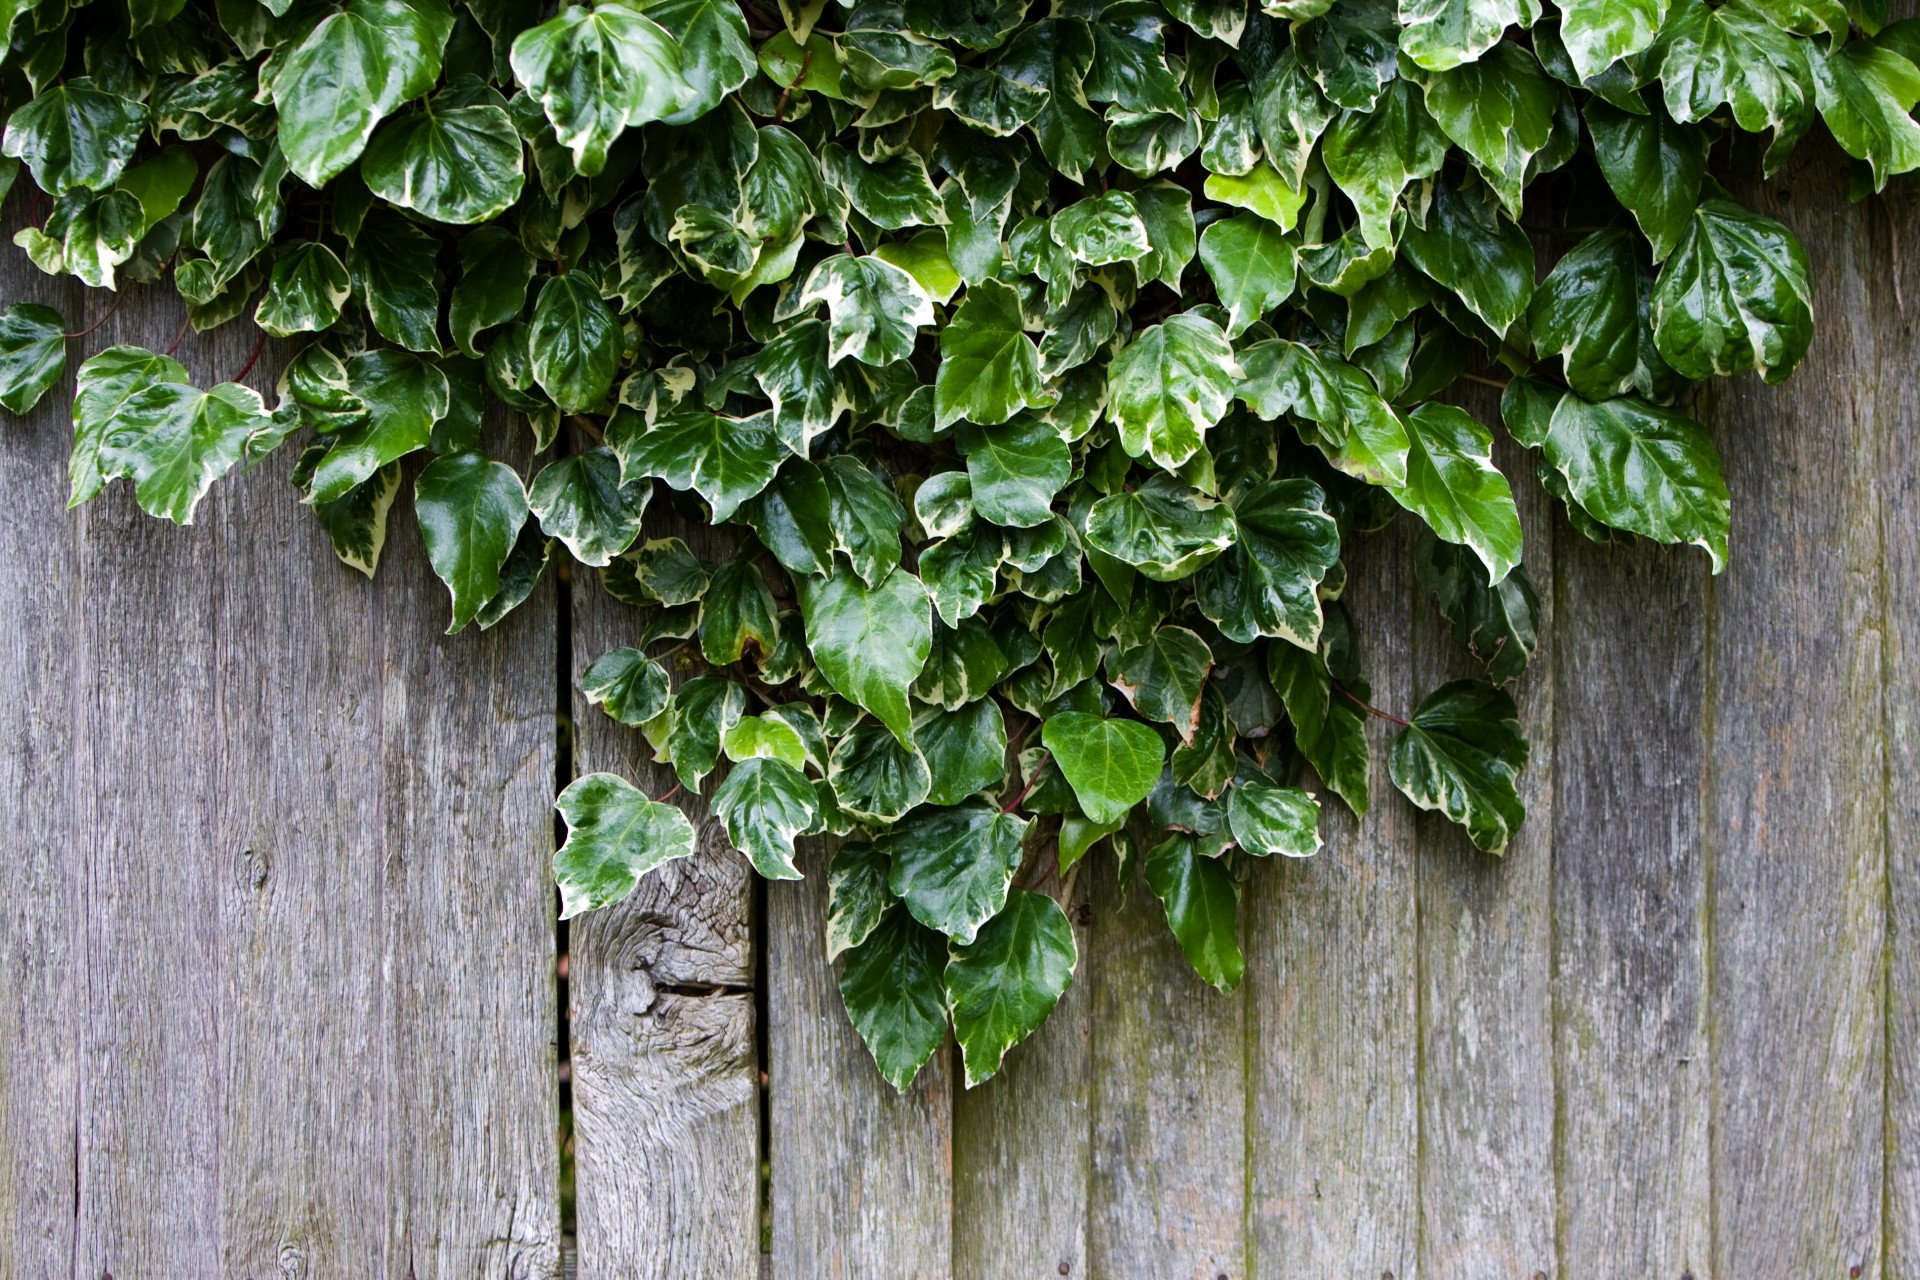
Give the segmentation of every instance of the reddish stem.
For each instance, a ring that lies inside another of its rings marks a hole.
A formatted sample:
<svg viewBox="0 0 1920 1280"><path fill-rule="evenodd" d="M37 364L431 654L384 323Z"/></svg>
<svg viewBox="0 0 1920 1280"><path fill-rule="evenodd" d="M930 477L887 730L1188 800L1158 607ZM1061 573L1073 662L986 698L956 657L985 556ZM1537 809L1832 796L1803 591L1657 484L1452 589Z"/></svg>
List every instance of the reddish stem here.
<svg viewBox="0 0 1920 1280"><path fill-rule="evenodd" d="M97 330L114 314L124 297L124 294L117 294L108 308L92 324L81 330L65 333L61 337L68 339L76 339L88 336Z"/></svg>
<svg viewBox="0 0 1920 1280"><path fill-rule="evenodd" d="M190 312L183 320L171 343L165 350L164 354L172 356L180 344L187 330L190 320Z"/></svg>
<svg viewBox="0 0 1920 1280"><path fill-rule="evenodd" d="M672 788L660 798L659 803L665 804L670 802L679 794L682 789L682 785L677 782Z"/></svg>
<svg viewBox="0 0 1920 1280"><path fill-rule="evenodd" d="M1404 728L1411 727L1410 722L1375 707L1359 698L1338 681L1333 681L1333 688L1366 713Z"/></svg>
<svg viewBox="0 0 1920 1280"><path fill-rule="evenodd" d="M1028 796L1037 784L1039 778L1050 761L1050 754L1043 751L1041 757L1034 767L1022 789L1003 809L1002 813L1012 813Z"/></svg>
<svg viewBox="0 0 1920 1280"><path fill-rule="evenodd" d="M267 336L263 329L249 356L239 371L228 380L237 383L253 370L263 350Z"/></svg>

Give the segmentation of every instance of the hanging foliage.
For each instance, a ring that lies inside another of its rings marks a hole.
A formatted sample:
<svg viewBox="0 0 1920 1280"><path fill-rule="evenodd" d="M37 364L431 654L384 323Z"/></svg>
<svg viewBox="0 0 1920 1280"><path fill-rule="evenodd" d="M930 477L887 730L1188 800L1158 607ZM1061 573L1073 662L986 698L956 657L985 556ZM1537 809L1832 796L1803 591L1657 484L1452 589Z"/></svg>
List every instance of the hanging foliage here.
<svg viewBox="0 0 1920 1280"><path fill-rule="evenodd" d="M71 499L126 479L144 510L183 524L227 472L285 446L296 485L343 561L372 576L402 487L451 601L451 629L499 623L564 554L634 607L630 643L591 662L588 701L644 735L763 877L797 879L796 840L835 836L827 941L850 1016L887 1079L903 1089L952 1028L969 1084L990 1077L1070 985L1078 956L1061 889L1091 852L1144 881L1197 973L1224 991L1239 981L1238 887L1263 858L1313 856L1323 804L1368 808L1369 713L1399 720L1387 757L1394 786L1498 855L1526 817L1516 786L1529 754L1506 684L1526 669L1540 622L1514 498L1488 426L1449 400L1462 376L1505 384L1500 418L1578 531L1701 546L1718 572L1728 553L1730 508L1713 439L1683 408L1693 381L1749 371L1785 378L1812 338L1806 258L1788 229L1741 206L1708 173L1731 133L1763 134L1769 169L1820 119L1859 165L1863 192L1920 163L1920 29L1871 0L1266 0L870 0L857 4L610 0L551 11L514 0L11 0L0 193L26 168L35 191L16 241L40 267L106 289L170 279L197 331L243 319L300 344L271 396L234 381L200 389L171 353L86 346L49 307L17 302L0 319L0 405L25 413L77 358ZM1395 715L1375 711L1342 597L1350 544L1406 512L1424 526L1417 574L1487 678L1446 683ZM570 834L553 863L566 915L608 905L698 841L674 799L595 773L558 797ZM691 521L727 527L734 552L710 563L669 533ZM480 426L489 399L513 409L533 440L504 450Z"/></svg>

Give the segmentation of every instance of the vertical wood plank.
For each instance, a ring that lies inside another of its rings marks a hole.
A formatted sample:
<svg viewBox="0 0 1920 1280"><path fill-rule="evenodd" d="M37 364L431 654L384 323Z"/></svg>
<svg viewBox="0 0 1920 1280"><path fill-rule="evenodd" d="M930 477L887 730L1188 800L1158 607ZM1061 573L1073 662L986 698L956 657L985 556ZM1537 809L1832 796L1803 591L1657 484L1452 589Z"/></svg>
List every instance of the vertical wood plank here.
<svg viewBox="0 0 1920 1280"><path fill-rule="evenodd" d="M1253 1275L1264 1280L1318 1280L1331 1275L1409 1279L1416 1275L1418 1223L1417 977L1413 811L1394 791L1386 773L1384 726L1368 725L1374 755L1368 815L1357 822L1335 795L1320 787L1325 845L1315 858L1255 869L1246 916L1250 1097L1247 1121ZM1404 709L1412 704L1410 520L1405 518L1349 547L1347 599L1377 707Z"/></svg>
<svg viewBox="0 0 1920 1280"><path fill-rule="evenodd" d="M1706 874L1700 769L1705 750L1704 555L1693 549L1595 545L1561 522L1555 540L1554 902L1551 965L1554 978L1554 1072L1560 1104L1559 1159L1562 1280L1710 1275L1709 1105Z"/></svg>
<svg viewBox="0 0 1920 1280"><path fill-rule="evenodd" d="M80 877L73 874L69 836L73 814L77 640L70 626L82 563L71 527L61 513L66 494L68 376L55 386L30 417L0 426L0 595L9 605L0 633L0 695L9 711L0 722L0 825L10 836L0 880L0 1274L35 1280L72 1274L79 1067L85 990L81 963L87 927ZM5 271L6 301L46 300L73 317L79 290L51 284L31 289L25 261L11 261Z"/></svg>
<svg viewBox="0 0 1920 1280"><path fill-rule="evenodd" d="M1103 1279L1210 1280L1247 1275L1246 1204L1247 984L1223 996L1195 975L1168 928L1163 907L1139 875L1129 887L1117 882L1115 858L1096 853L1091 933L1093 1186L1088 1248L1093 1275ZM1254 935L1243 907L1242 946Z"/></svg>
<svg viewBox="0 0 1920 1280"><path fill-rule="evenodd" d="M760 1271L760 1095L755 1041L751 869L696 797L683 804L700 835L697 853L646 876L627 901L572 922L569 977L580 1270L588 1277L751 1277ZM608 596L594 570L576 568L572 583L576 773L613 771L658 797L675 785L670 768L656 766L642 735L587 704L577 689L580 672L609 649L637 643L644 623L641 612ZM654 519L644 537L680 536L709 559L718 553L714 535L681 523Z"/></svg>
<svg viewBox="0 0 1920 1280"><path fill-rule="evenodd" d="M1073 922L1080 961L1073 983L1042 1027L1007 1056L998 1075L974 1089L957 1091L954 1102L954 1275L957 1280L1004 1280L1007 1276L1088 1276L1087 1237L1091 1175L1090 1122L1093 960L1089 950L1090 867L1072 873L1071 895L1061 900Z"/></svg>
<svg viewBox="0 0 1920 1280"><path fill-rule="evenodd" d="M801 842L803 881L768 884L767 913L773 1236L772 1275L778 1280L939 1280L952 1272L953 1242L952 1044L939 1049L904 1094L897 1094L881 1077L842 1008L836 966L825 964L828 850L819 839Z"/></svg>
<svg viewBox="0 0 1920 1280"><path fill-rule="evenodd" d="M1888 371L1911 369L1920 351L1914 316L1920 305L1920 273L1903 253L1920 241L1920 192L1906 182L1886 192L1876 249L1892 269L1877 306L1879 380L1875 432L1879 444L1881 524L1885 561L1884 730L1888 749L1886 846L1890 905L1888 1140L1888 1179L1885 1276L1891 1279L1920 1273L1920 684L1913 664L1920 663L1920 476L1920 451L1915 448L1912 424L1920 420L1920 397L1912 378Z"/></svg>
<svg viewBox="0 0 1920 1280"><path fill-rule="evenodd" d="M1721 428L1736 519L1731 564L1709 587L1710 711L1707 818L1713 856L1710 891L1714 1071L1715 1275L1878 1273L1882 1249L1887 888L1880 513L1876 458L1879 433L1913 426L1876 420L1877 343L1884 265L1870 251L1867 206L1846 203L1847 164L1835 148L1806 145L1778 180L1743 194L1752 208L1792 225L1809 252L1819 321L1811 354L1792 382L1772 390L1747 377L1723 388L1702 411Z"/></svg>
<svg viewBox="0 0 1920 1280"><path fill-rule="evenodd" d="M1444 816L1424 813L1416 820L1420 1004L1419 1184L1422 1221L1420 1275L1428 1279L1523 1280L1555 1273L1554 1088L1550 972L1539 960L1550 952L1554 801L1553 516L1548 497L1532 479L1532 458L1503 437L1496 462L1513 482L1523 524L1525 564L1541 596L1540 650L1512 691L1532 753L1519 790L1528 815L1502 858L1482 853ZM1413 632L1419 697L1460 675L1484 678L1484 671L1456 644L1430 595L1419 591ZM1479 392L1466 405L1482 422L1499 423L1497 397Z"/></svg>

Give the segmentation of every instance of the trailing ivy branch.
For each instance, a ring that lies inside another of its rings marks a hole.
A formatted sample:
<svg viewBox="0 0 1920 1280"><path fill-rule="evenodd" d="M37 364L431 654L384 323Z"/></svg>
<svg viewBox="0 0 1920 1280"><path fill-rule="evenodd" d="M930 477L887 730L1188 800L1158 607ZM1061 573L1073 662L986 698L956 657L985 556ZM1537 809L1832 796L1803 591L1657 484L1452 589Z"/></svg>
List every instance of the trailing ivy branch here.
<svg viewBox="0 0 1920 1280"><path fill-rule="evenodd" d="M1819 118L1858 165L1861 193L1920 163L1920 28L1862 0L1163 0L877 0L830 8L821 0L608 0L551 10L524 0L5 0L3 192L25 166L34 188L18 243L39 267L106 289L170 279L196 332L241 319L301 344L269 397L234 378L202 390L169 348L86 351L73 396L72 502L124 478L145 511L185 524L220 476L286 446L296 487L346 564L372 576L406 476L429 560L451 595L451 629L497 624L565 554L635 608L631 644L596 658L581 683L603 713L640 729L679 782L657 801L610 773L579 778L557 800L570 832L553 863L566 915L609 905L697 842L677 796L701 797L760 875L794 880L798 837L834 835L827 942L850 1016L888 1081L903 1089L953 1028L969 1084L988 1078L1066 990L1078 958L1068 916L1039 887L1095 850L1146 882L1199 976L1223 990L1238 982L1237 887L1262 858L1314 855L1321 809L1306 777L1357 814L1370 804L1368 717L1393 721L1388 771L1398 790L1499 854L1526 815L1516 785L1529 753L1508 692L1536 647L1539 612L1509 478L1492 463L1493 432L1448 399L1458 383L1500 385L1502 423L1581 534L1697 545L1725 564L1730 507L1712 437L1681 408L1694 381L1753 370L1777 382L1803 357L1813 332L1805 255L1788 230L1733 201L1708 173L1731 134L1763 134L1770 171ZM1343 595L1348 545L1408 511L1423 524L1416 571L1487 678L1446 683L1411 708L1375 709ZM0 405L25 413L63 376L76 332L52 308L16 301L0 320ZM533 468L490 455L480 422L491 398L532 430ZM669 532L690 522L725 526L732 553L710 563Z"/></svg>

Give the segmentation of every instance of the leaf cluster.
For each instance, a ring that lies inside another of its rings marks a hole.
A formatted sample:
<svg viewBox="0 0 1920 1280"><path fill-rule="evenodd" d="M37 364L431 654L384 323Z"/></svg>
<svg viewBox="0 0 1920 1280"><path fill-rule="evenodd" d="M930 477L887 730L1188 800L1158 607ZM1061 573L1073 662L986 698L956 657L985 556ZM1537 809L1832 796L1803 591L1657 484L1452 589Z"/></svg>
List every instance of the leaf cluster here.
<svg viewBox="0 0 1920 1280"><path fill-rule="evenodd" d="M1773 168L1818 118L1859 162L1863 191L1920 164L1920 31L1875 0L1011 0L603 0L551 10L529 0L5 0L0 190L30 174L29 223L15 239L39 267L109 289L168 280L197 332L242 319L299 344L270 396L235 379L200 389L173 353L112 346L78 365L71 474L75 504L124 478L145 511L185 524L223 474L285 447L296 484L344 562L372 576L403 489L458 628L497 624L566 556L635 608L631 644L597 658L582 683L591 702L644 736L764 877L797 879L796 839L835 836L828 935L849 1013L889 1081L904 1088L953 1027L970 1082L986 1079L1067 989L1077 957L1064 891L1091 850L1144 881L1197 973L1223 990L1241 978L1236 899L1255 863L1316 852L1321 788L1357 814L1369 806L1369 715L1398 721L1387 759L1394 786L1498 854L1525 817L1516 782L1529 753L1507 692L1535 649L1540 611L1492 430L1456 404L1463 379L1502 384L1501 425L1582 534L1697 545L1724 564L1730 508L1713 439L1683 408L1694 381L1748 371L1784 378L1812 339L1806 257L1788 229L1741 206L1707 172L1716 146L1756 133ZM1402 718L1372 709L1357 636L1341 604L1350 546L1404 512L1423 525L1417 573L1486 677L1438 687ZM567 915L620 901L650 869L693 852L697 833L674 803L597 773L559 797L571 834L553 863ZM56 311L20 302L0 317L0 404L24 413L64 374L71 335ZM507 406L532 439L482 431L489 403ZM716 525L716 560L671 533Z"/></svg>

